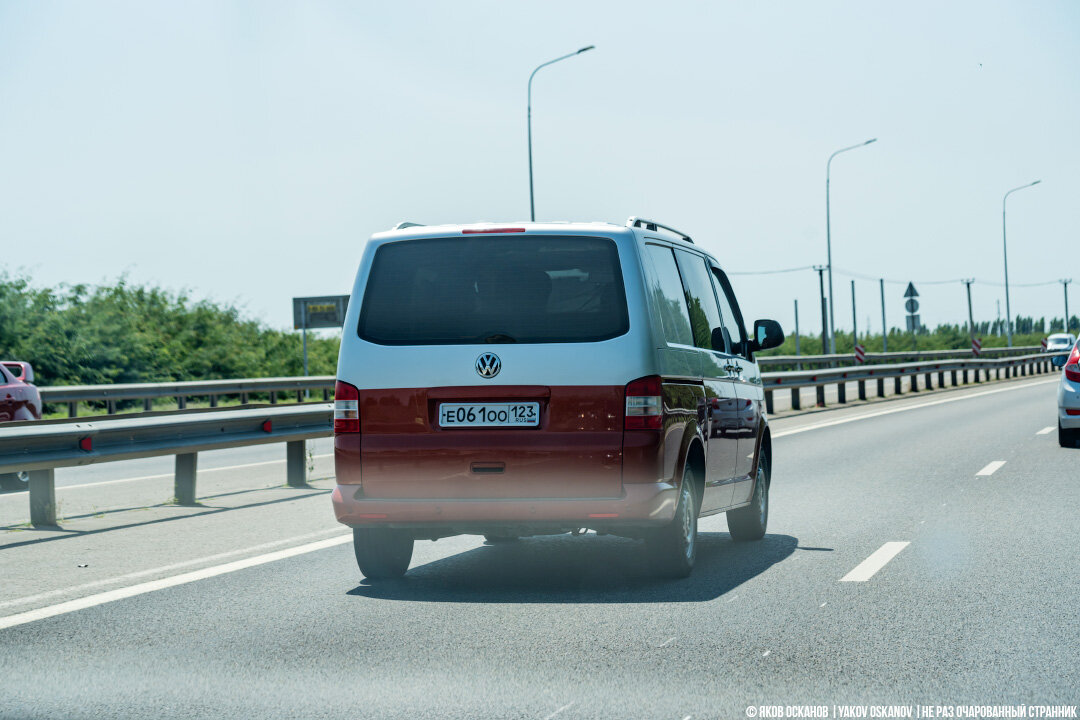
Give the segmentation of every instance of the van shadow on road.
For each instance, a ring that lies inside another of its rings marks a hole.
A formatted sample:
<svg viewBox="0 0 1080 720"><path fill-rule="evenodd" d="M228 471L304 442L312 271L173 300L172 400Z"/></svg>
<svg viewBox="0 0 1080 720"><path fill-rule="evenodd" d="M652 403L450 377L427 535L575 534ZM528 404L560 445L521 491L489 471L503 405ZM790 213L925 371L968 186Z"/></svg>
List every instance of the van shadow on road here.
<svg viewBox="0 0 1080 720"><path fill-rule="evenodd" d="M592 534L584 537L556 536L529 538L510 544L482 547L410 569L404 579L361 584L346 594L375 599L434 602L505 603L596 603L701 602L718 598L792 555L798 545L798 539L787 535L769 534L758 542L735 543L726 532L700 532L696 566L691 578L675 580L656 579L650 575L642 542Z"/></svg>

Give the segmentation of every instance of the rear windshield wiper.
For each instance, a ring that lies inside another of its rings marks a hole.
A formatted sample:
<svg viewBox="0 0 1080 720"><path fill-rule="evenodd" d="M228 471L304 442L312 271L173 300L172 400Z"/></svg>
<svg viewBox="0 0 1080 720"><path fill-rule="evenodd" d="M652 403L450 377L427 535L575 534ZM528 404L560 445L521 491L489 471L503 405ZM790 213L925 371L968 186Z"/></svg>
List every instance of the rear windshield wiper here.
<svg viewBox="0 0 1080 720"><path fill-rule="evenodd" d="M486 343L515 343L518 341L511 336L503 333L496 333L485 337L483 340Z"/></svg>

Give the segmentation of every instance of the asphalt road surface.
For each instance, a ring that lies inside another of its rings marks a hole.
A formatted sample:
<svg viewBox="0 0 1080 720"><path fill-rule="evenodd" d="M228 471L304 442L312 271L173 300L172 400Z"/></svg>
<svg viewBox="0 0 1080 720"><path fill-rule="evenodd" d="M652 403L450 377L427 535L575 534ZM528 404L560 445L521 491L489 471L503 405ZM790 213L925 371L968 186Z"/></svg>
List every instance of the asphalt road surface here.
<svg viewBox="0 0 1080 720"><path fill-rule="evenodd" d="M645 574L640 543L591 534L528 539L512 545L486 546L476 537L417 543L411 571L402 581L372 585L360 579L347 536L333 523L325 479L302 491L262 485L232 491L189 515L163 507L125 510L87 531L75 521L63 532L9 531L0 548L0 639L0 717L496 718L746 718L748 705L1077 704L1080 700L1080 450L1059 449L1054 429L1056 377L1012 381L776 419L769 534L760 542L734 543L721 516L702 520L697 569L689 580L660 581ZM112 493L139 483L107 486Z"/></svg>

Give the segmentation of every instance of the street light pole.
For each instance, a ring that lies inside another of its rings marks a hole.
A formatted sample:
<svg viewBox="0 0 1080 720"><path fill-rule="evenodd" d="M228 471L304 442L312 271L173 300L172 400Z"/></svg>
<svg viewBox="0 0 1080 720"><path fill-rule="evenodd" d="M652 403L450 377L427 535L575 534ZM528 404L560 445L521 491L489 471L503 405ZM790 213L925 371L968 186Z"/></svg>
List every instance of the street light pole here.
<svg viewBox="0 0 1080 720"><path fill-rule="evenodd" d="M865 142L838 150L830 155L827 164L826 195L827 262L829 282L829 331L831 352L835 355L834 299L833 290L831 252L830 184L831 168L831 162L836 155L874 143L878 139L874 138Z"/></svg>
<svg viewBox="0 0 1080 720"><path fill-rule="evenodd" d="M1059 281L1062 283L1064 292L1065 317L1064 326L1064 330L1067 334L1069 330L1069 321L1068 298L1068 286L1072 281L1072 279L1063 279Z"/></svg>
<svg viewBox="0 0 1080 720"><path fill-rule="evenodd" d="M531 87L533 78L538 71L542 68L552 64L575 56L595 48L591 45L582 48L577 51L554 59L543 63L534 69L529 78L528 84L527 115L528 153L529 175L530 207L530 220L535 222L534 188L533 179L532 147L531 136Z"/></svg>
<svg viewBox="0 0 1080 720"><path fill-rule="evenodd" d="M822 354L824 355L829 353L828 347L827 316L825 291L824 290L824 272L826 268L823 266L814 266L813 270L819 273L819 281L821 301L822 327Z"/></svg>
<svg viewBox="0 0 1080 720"><path fill-rule="evenodd" d="M1013 189L1004 194L1003 201L1003 210L1002 214L1003 224L1003 243L1006 309L1006 320L1007 344L1010 349L1013 345L1012 332L1012 320L1009 291L1007 259L1006 222L1006 203L1008 196L1017 191L1031 187L1040 183L1041 179L1033 182Z"/></svg>

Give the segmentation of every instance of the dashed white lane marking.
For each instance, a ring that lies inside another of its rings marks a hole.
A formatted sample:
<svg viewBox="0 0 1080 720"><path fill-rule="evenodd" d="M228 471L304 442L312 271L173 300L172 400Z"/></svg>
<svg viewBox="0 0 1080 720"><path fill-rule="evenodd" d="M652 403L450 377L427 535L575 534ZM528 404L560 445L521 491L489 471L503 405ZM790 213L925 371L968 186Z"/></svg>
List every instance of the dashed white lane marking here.
<svg viewBox="0 0 1080 720"><path fill-rule="evenodd" d="M865 560L853 569L839 581L843 582L863 582L868 580L906 547L911 543L907 541L887 542Z"/></svg>
<svg viewBox="0 0 1080 720"><path fill-rule="evenodd" d="M1039 435L1043 435L1048 434L1057 429L1053 426L1049 426L1040 430L1035 434Z"/></svg>
<svg viewBox="0 0 1080 720"><path fill-rule="evenodd" d="M197 581L336 546L349 542L353 536L350 534L318 541L195 571L125 587L37 609L0 618L0 630L64 614L151 592Z"/></svg>
<svg viewBox="0 0 1080 720"><path fill-rule="evenodd" d="M309 533L303 535L212 555L139 571L37 594L0 602L0 608L31 603L49 598L144 577L195 565L212 562L226 558L282 546L295 544L318 537L341 532L339 527L335 527L326 530Z"/></svg>
<svg viewBox="0 0 1080 720"><path fill-rule="evenodd" d="M673 637L672 637L657 647L662 648L663 648L667 646L677 638Z"/></svg>
<svg viewBox="0 0 1080 720"><path fill-rule="evenodd" d="M772 653L770 652L772 651L768 650L764 652L762 656L765 657L769 656Z"/></svg>
<svg viewBox="0 0 1080 720"><path fill-rule="evenodd" d="M977 471L976 476L990 476L1007 463L1003 460L997 460L991 462L978 472Z"/></svg>
<svg viewBox="0 0 1080 720"><path fill-rule="evenodd" d="M160 474L79 484L65 485L59 485L57 489L66 491L73 489L88 488L130 482L170 478L175 477L173 473ZM201 476L205 473L234 470L276 464L286 463L285 459L264 461L221 467L198 469L197 473ZM313 455L311 459L319 459L333 456L333 452L323 454ZM25 497L19 493L11 493L0 497L19 497L25 501Z"/></svg>
<svg viewBox="0 0 1080 720"><path fill-rule="evenodd" d="M557 709L553 712L545 717L543 720L550 720L555 717L562 712L568 709L574 705L574 702L571 702Z"/></svg>
<svg viewBox="0 0 1080 720"><path fill-rule="evenodd" d="M862 414L855 416L776 432L772 434L773 439L822 428L835 426L872 418L965 400L1000 393L1029 388L1035 386L1058 381L1052 381L1039 381L1008 387L968 394L958 397L948 398L875 412Z"/></svg>

